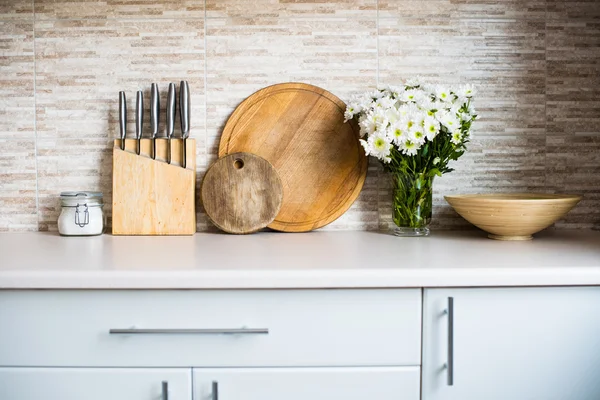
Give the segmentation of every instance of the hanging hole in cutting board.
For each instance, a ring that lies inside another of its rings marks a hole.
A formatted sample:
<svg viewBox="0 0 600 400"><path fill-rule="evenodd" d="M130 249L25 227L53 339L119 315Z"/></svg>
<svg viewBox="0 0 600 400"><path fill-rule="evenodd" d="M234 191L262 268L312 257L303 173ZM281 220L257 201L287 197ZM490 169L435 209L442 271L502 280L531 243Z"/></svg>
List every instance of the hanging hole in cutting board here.
<svg viewBox="0 0 600 400"><path fill-rule="evenodd" d="M243 160L238 158L234 160L234 167L239 170L240 168L241 170L244 166L244 162Z"/></svg>

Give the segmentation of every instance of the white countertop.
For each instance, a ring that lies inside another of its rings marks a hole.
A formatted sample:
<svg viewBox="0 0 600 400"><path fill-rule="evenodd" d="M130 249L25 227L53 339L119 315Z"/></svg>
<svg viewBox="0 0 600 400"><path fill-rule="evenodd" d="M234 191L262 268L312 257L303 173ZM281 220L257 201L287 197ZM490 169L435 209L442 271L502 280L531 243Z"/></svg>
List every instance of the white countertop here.
<svg viewBox="0 0 600 400"><path fill-rule="evenodd" d="M190 237L116 237L109 235L94 237L62 237L52 233L0 233L0 289L196 289L303 288L388 288L413 287L527 286L600 285L600 232L563 230L541 233L531 242L505 242L489 240L481 231L465 231L433 232L429 238L400 238L378 232L317 232L297 234L265 233L244 236L210 233L200 233Z"/></svg>

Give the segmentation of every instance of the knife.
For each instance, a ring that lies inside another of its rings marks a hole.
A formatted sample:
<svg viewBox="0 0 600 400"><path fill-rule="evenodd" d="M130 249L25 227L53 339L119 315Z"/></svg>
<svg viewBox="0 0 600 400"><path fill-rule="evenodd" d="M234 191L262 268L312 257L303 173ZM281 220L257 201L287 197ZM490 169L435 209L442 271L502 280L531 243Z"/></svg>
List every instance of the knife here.
<svg viewBox="0 0 600 400"><path fill-rule="evenodd" d="M124 91L119 91L119 122L120 130L121 146L121 150L125 150L126 129L127 119L127 115L126 96Z"/></svg>
<svg viewBox="0 0 600 400"><path fill-rule="evenodd" d="M150 118L152 134L153 143L152 144L153 149L152 152L152 158L156 160L156 139L158 135L159 125L159 119L160 103L158 85L155 83L151 83L151 95L150 114Z"/></svg>
<svg viewBox="0 0 600 400"><path fill-rule="evenodd" d="M186 169L186 140L189 136L190 124L190 97L189 86L187 81L181 81L180 84L180 120L182 136L182 167Z"/></svg>
<svg viewBox="0 0 600 400"><path fill-rule="evenodd" d="M171 140L174 132L174 128L176 107L176 88L175 84L171 83L169 85L167 102L166 117L166 125L167 123L166 132L168 140L168 154L167 163L171 164Z"/></svg>
<svg viewBox="0 0 600 400"><path fill-rule="evenodd" d="M137 93L136 102L136 135L137 143L136 154L140 155L141 144L141 140L143 129L143 115L144 111L143 106L144 108L143 101L143 93L140 89Z"/></svg>

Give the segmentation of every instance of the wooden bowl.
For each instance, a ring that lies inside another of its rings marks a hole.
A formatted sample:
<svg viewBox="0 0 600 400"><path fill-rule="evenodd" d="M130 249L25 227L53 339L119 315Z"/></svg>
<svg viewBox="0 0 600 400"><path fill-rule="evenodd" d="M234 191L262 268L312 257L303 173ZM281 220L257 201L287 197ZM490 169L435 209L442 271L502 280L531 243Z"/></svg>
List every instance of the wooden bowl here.
<svg viewBox="0 0 600 400"><path fill-rule="evenodd" d="M510 193L508 194L476 194L445 196L446 201L465 219L474 225L487 232L489 238L499 240L531 240L533 234L545 229L564 216L581 200L582 196L563 194L522 193Z"/></svg>

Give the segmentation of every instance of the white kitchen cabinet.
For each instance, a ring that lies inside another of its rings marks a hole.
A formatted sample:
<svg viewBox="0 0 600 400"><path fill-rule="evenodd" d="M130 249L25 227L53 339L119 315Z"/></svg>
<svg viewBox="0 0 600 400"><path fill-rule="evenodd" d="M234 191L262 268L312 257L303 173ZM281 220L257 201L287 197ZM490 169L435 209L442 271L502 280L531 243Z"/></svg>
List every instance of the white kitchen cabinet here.
<svg viewBox="0 0 600 400"><path fill-rule="evenodd" d="M230 369L194 369L194 400L324 400L333 399L356 400L420 400L420 367L371 367L369 368L252 368Z"/></svg>
<svg viewBox="0 0 600 400"><path fill-rule="evenodd" d="M423 377L422 400L600 400L600 287L559 288L427 289L424 295ZM454 300L452 314L446 313L450 297ZM449 369L453 374L453 385L449 385L448 379Z"/></svg>
<svg viewBox="0 0 600 400"><path fill-rule="evenodd" d="M191 369L133 369L111 368L0 368L0 399L5 400L155 400L163 399L176 400L192 400ZM162 396L165 388L168 396Z"/></svg>
<svg viewBox="0 0 600 400"><path fill-rule="evenodd" d="M412 366L421 364L421 289L393 290L284 290L210 291L0 291L0 327L11 327L0 331L0 343L20 344L0 346L0 366L125 367L234 367L366 366L371 365Z"/></svg>

